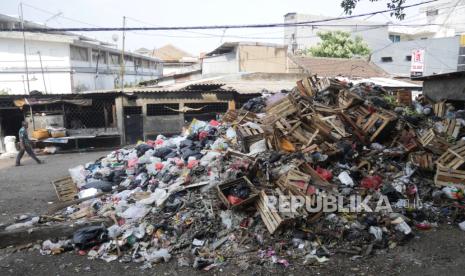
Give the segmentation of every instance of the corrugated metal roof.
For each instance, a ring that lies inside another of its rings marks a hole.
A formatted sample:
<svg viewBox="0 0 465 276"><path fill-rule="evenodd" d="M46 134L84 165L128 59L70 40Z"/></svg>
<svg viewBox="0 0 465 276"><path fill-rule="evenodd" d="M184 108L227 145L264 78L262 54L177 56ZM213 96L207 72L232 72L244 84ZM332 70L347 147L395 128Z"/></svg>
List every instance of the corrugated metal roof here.
<svg viewBox="0 0 465 276"><path fill-rule="evenodd" d="M355 84L367 82L370 82L383 87L390 88L404 88L421 89L422 87L421 85L415 84L410 82L397 80L389 78L378 77L374 77L372 78L367 78L359 80L353 80L352 82Z"/></svg>

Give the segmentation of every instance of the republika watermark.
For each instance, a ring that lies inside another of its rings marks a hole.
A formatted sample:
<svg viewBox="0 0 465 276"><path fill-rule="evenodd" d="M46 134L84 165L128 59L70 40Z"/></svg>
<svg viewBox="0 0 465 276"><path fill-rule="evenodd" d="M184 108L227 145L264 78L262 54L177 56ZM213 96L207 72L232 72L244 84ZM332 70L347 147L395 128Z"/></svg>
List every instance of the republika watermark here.
<svg viewBox="0 0 465 276"><path fill-rule="evenodd" d="M392 206L387 196L382 195L375 199L370 195L363 197L359 195L351 195L348 199L344 196L324 195L326 196L289 196L282 195L278 196L265 196L265 202L271 211L277 211L283 213L293 213L300 209L304 208L308 213L323 212L331 213L336 212L349 212L358 213L365 212L369 213L374 212L393 212Z"/></svg>

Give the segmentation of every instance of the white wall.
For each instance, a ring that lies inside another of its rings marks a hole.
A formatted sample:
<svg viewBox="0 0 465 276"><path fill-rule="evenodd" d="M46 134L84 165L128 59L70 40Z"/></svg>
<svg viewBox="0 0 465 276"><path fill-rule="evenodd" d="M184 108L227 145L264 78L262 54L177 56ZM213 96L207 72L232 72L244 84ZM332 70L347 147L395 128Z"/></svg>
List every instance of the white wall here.
<svg viewBox="0 0 465 276"><path fill-rule="evenodd" d="M285 27L284 29L285 34L284 41L288 46L288 51L292 53L292 34L294 34L297 45L297 50L301 51L312 46L314 46L321 41L317 34L318 32L333 31L339 30L351 33L352 37L361 36L368 45L371 50L375 51L384 47L390 43L388 31L388 27L368 26L350 26L346 27L342 26L320 26L316 27L308 26L292 26L290 27ZM301 14L298 13L293 15L291 14L284 18L285 23L290 23L301 22L325 19L329 17L315 15ZM323 24L330 24L334 25L353 24L351 25L359 24L366 25L371 24L376 25L381 24L376 22L349 20L345 20L341 21L330 21L326 23L320 23Z"/></svg>
<svg viewBox="0 0 465 276"><path fill-rule="evenodd" d="M166 64L166 62L163 66L163 75L165 76L169 75L185 73L200 69L200 64L186 64L178 63L174 65L172 64Z"/></svg>
<svg viewBox="0 0 465 276"><path fill-rule="evenodd" d="M88 43L76 42L76 37L70 36L34 33L26 33L27 53L30 91L36 90L50 94L65 94L89 90L114 89L115 79L119 79L120 65L111 64L107 55L107 64L99 63L97 75L96 61L92 61L92 53L91 48L100 48L103 53L113 52L118 53L117 49L110 49ZM15 32L0 33L0 93L17 94L27 94L26 71L25 67L22 34ZM150 68L139 66L136 71L132 61L126 61L125 85L134 85L141 81L161 77L163 73L163 65L159 63L155 68L152 63ZM88 48L89 61L78 61L70 59L70 44L76 44L80 47ZM41 54L44 75L41 69L38 50Z"/></svg>
<svg viewBox="0 0 465 276"><path fill-rule="evenodd" d="M30 90L45 91L38 51L41 53L46 85L48 93L54 94L61 93L71 93L71 87L69 61L69 45L64 42L38 41L31 40L27 40L27 54ZM24 94L27 86L26 81L26 73L24 60L23 41L20 39L15 39L0 37L0 91L7 92L11 94Z"/></svg>
<svg viewBox="0 0 465 276"><path fill-rule="evenodd" d="M218 74L231 73L235 73L239 72L239 62L236 57L236 53L234 51L233 53L229 53L217 56L203 58L202 65L202 74Z"/></svg>
<svg viewBox="0 0 465 276"><path fill-rule="evenodd" d="M410 72L411 62L406 59L407 56L411 56L414 49L425 49L424 66L423 76L457 71L459 48L459 37L448 37L446 38L439 38L423 40L403 41L397 43L393 43L381 50L372 54L371 61L390 74L397 76L410 77ZM392 57L392 62L383 62L381 57Z"/></svg>

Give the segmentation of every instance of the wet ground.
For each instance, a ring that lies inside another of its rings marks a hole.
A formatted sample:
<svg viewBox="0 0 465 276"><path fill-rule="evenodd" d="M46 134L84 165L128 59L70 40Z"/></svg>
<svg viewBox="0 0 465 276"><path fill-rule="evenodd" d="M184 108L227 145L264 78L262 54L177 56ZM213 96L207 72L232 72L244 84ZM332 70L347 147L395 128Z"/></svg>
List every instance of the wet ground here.
<svg viewBox="0 0 465 276"><path fill-rule="evenodd" d="M27 249L18 252L16 248L0 249L0 275L175 275L198 274L216 275L220 274L231 275L303 275L371 275L449 275L465 275L465 232L461 231L456 225L442 225L437 229L417 233L416 237L404 246L400 246L386 251L377 251L372 256L355 259L348 255L340 254L331 257L329 262L321 265L304 266L298 262L289 259L291 266L285 269L277 265L259 265L260 260L255 258L249 260L250 267L246 268L229 265L227 261L224 265L207 272L200 272L188 267L178 267L175 255L168 264L159 264L150 269L142 270L141 264L113 262L109 263L99 260L89 260L72 252L65 253L57 256L41 256L37 250ZM42 165L38 165L28 158L23 161L24 166L14 168L14 159L0 160L0 223L5 223L12 220L14 216L25 213L41 213L49 207L49 202L56 202L56 195L50 181L67 175L67 169L73 166L90 162L106 154L106 152L92 152L90 153L60 154L42 157L46 163Z"/></svg>

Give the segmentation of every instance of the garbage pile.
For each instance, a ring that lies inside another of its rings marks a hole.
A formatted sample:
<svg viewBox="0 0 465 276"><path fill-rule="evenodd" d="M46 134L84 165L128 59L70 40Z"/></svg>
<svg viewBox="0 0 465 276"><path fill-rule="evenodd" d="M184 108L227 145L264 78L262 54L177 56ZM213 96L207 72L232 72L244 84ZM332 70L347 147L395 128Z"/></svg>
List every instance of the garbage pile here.
<svg viewBox="0 0 465 276"><path fill-rule="evenodd" d="M324 263L337 253L353 258L370 255L375 250L392 248L411 239L416 231L430 229L442 222L460 222L465 220L463 195L465 152L463 137L464 113L445 102L429 104L423 98L407 106L397 104L395 98L381 88L366 84L355 85L339 80L312 76L298 82L294 90L252 100L241 109L228 111L220 121L205 122L194 120L183 135L168 138L160 135L153 141L140 142L135 148L122 148L93 163L71 169L70 173L79 190L79 198L88 199L56 212L53 216L66 220L88 220L96 217L109 219L106 224L86 227L77 231L70 240L44 241L40 251L46 255L74 249L92 259L102 259L106 261L139 262L146 268L158 262L167 262L174 257L179 266L190 266L200 270L209 270L227 263L235 264L244 269L254 265L267 266L282 266Z"/></svg>

